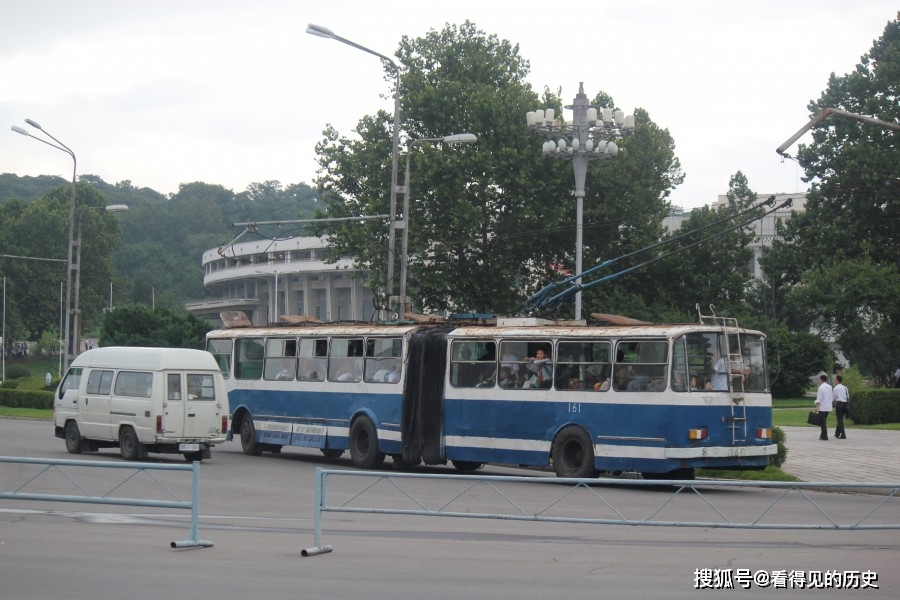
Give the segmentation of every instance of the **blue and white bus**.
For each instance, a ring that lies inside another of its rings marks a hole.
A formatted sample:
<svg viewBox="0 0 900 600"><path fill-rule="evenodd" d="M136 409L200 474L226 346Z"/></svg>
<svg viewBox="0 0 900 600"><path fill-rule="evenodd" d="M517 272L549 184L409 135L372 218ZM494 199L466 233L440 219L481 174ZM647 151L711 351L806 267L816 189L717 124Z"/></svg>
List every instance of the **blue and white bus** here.
<svg viewBox="0 0 900 600"><path fill-rule="evenodd" d="M499 319L490 324L461 324L448 321L414 324L315 324L221 329L207 334L207 349L215 355L226 378L232 415L232 431L246 454L277 453L285 446L317 447L328 457L341 456L348 448L353 465L365 469L378 468L389 455L397 466L451 464L466 471L488 463L551 468L561 477L590 477L602 472L638 472L649 478L691 478L694 468L763 469L777 450L772 438L772 405L766 366L764 334L725 324L657 324L590 326L529 318Z"/></svg>

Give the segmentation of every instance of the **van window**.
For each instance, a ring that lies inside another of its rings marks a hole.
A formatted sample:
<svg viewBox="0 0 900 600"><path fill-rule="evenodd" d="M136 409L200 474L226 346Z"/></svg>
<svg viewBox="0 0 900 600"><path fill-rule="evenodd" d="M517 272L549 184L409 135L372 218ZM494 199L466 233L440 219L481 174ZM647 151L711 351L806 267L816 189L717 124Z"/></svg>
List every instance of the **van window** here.
<svg viewBox="0 0 900 600"><path fill-rule="evenodd" d="M181 390L181 375L178 373L171 373L167 375L167 396L168 400L179 401L182 399Z"/></svg>
<svg viewBox="0 0 900 600"><path fill-rule="evenodd" d="M114 372L111 370L93 370L89 373L86 391L88 394L109 395L112 384Z"/></svg>
<svg viewBox="0 0 900 600"><path fill-rule="evenodd" d="M59 386L58 396L61 400L68 389L78 389L80 385L80 380L82 372L82 368L78 367L74 367L69 369Z"/></svg>
<svg viewBox="0 0 900 600"><path fill-rule="evenodd" d="M188 397L191 400L215 400L215 381L213 375L208 373L192 374L188 372L187 377Z"/></svg>
<svg viewBox="0 0 900 600"><path fill-rule="evenodd" d="M116 378L115 387L115 395L120 396L144 398L150 398L152 390L152 373L144 372L139 372L121 371Z"/></svg>

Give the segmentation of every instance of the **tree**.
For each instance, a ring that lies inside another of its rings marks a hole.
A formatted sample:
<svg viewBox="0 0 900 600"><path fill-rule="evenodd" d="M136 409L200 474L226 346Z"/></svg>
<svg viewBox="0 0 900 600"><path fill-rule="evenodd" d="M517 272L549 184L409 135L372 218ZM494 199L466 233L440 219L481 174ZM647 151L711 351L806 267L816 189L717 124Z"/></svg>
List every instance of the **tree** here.
<svg viewBox="0 0 900 600"><path fill-rule="evenodd" d="M805 284L792 290L789 300L805 317L810 326L828 339L834 340L850 361L859 365L863 371L875 375L885 386L890 386L892 372L900 353L900 338L896 331L896 324L900 322L900 272L895 265L876 265L867 256L810 270L806 274Z"/></svg>
<svg viewBox="0 0 900 600"><path fill-rule="evenodd" d="M61 300L60 284L66 281L66 263L68 252L68 229L71 187L65 186L54 189L46 196L30 203L6 202L1 211L4 233L1 238L5 254L54 259L56 262L23 260L8 261L4 271L16 285L15 294L10 297L8 310L15 318L14 332L25 339L39 339L45 331L58 326ZM80 225L81 237L80 276L72 280L72 295L80 280L79 301L82 323L88 327L100 312L112 276L110 255L120 242L119 225L114 215L106 214L102 210L107 204L105 197L91 185L79 182L76 187L76 237Z"/></svg>
<svg viewBox="0 0 900 600"><path fill-rule="evenodd" d="M210 327L207 322L185 311L174 311L164 307L151 308L140 304L130 304L105 313L101 326L100 346L133 346L190 348L205 349L205 336Z"/></svg>
<svg viewBox="0 0 900 600"><path fill-rule="evenodd" d="M549 265L571 265L575 242L575 203L572 199L573 178L571 163L543 158L539 142L525 125L524 113L539 106L552 106L562 113L560 96L545 89L541 99L525 81L529 65L519 54L518 46L483 33L468 21L460 26L449 25L415 40L404 36L397 54L404 69L401 92L402 127L408 148L409 141L467 132L478 135L478 143L469 147L422 144L411 146L409 288L425 310L472 310L480 312L516 313L526 296L547 282ZM647 224L657 229L667 209L666 190L682 179L669 134L655 127L644 112L632 140L625 141L620 157L606 164L592 163L588 179L585 204L591 227L605 235L586 238L586 256L603 255L609 247L631 247L632 241L617 223ZM381 112L361 118L356 129L358 139L345 138L329 126L317 148L320 168L317 183L323 191L327 217L385 214L389 211L391 116ZM368 270L377 283L385 280L388 230L384 221L365 221L327 227L339 256L355 256L359 268ZM595 101L602 107L615 107L611 98L601 93ZM653 238L652 231L639 239Z"/></svg>
<svg viewBox="0 0 900 600"><path fill-rule="evenodd" d="M889 277L896 281L900 252L898 237L900 218L900 162L897 155L898 134L891 130L834 117L815 126L812 145L800 146L797 157L811 186L804 214L792 218L781 231L781 235L762 262L768 280L777 284L772 296L787 291L783 313L791 327L798 331L811 324L821 326L823 334L832 335L851 356L865 364L883 378L884 362L900 363L900 330L897 311L884 302L885 289L877 277ZM828 107L896 122L900 120L900 105L895 94L900 80L900 12L897 20L891 21L852 73L839 77L833 74L820 98L808 105L812 115ZM869 361L866 355L877 348L888 354ZM847 280L854 282L854 290L844 284ZM878 303L870 308L867 301Z"/></svg>

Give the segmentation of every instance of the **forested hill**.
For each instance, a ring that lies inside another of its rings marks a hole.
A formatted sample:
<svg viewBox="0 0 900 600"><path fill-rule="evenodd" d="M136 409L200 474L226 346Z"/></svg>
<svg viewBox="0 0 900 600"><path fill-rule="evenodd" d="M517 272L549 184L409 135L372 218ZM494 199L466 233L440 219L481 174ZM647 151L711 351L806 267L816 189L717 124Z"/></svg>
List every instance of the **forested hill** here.
<svg viewBox="0 0 900 600"><path fill-rule="evenodd" d="M115 303L151 303L180 308L185 300L203 298L201 256L204 251L230 241L238 232L232 224L259 221L284 221L311 217L320 206L314 188L302 183L285 186L276 181L251 184L246 190L237 193L220 185L197 182L182 184L177 193L167 196L147 187L140 188L127 181L111 184L94 175L78 176L79 185L88 183L105 197L106 204L127 204L130 210L115 215L122 227L122 246L113 253ZM16 203L29 204L48 195L53 190L69 186L72 182L56 176L21 176L0 173L0 217ZM0 240L13 239L2 230L13 220L0 218ZM14 249L3 249L4 253L15 254Z"/></svg>

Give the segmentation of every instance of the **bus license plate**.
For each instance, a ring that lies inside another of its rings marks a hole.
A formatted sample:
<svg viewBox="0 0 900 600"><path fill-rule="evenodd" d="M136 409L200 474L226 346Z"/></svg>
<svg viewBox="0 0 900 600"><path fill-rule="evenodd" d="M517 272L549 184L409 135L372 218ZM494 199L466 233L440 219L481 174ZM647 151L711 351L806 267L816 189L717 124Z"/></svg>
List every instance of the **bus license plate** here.
<svg viewBox="0 0 900 600"><path fill-rule="evenodd" d="M184 452L195 452L200 450L200 445L197 443L183 443L179 445L179 451Z"/></svg>

